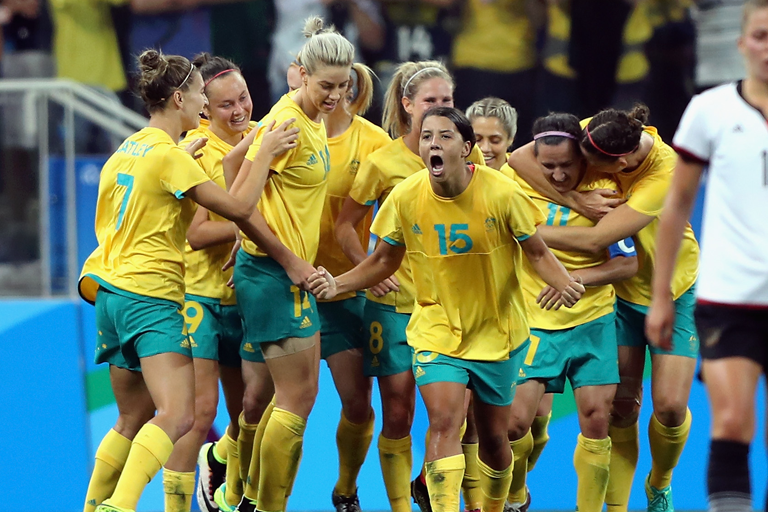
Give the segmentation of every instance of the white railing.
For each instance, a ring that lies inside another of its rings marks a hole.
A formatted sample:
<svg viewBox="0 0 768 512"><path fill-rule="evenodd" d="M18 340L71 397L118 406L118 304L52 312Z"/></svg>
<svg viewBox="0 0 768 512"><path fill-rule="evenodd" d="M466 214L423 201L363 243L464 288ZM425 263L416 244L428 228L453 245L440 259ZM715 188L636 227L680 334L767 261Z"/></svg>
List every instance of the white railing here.
<svg viewBox="0 0 768 512"><path fill-rule="evenodd" d="M39 148L39 245L41 265L42 295L47 297L52 295L51 271L50 223L49 136L49 100L59 104L64 110L63 128L66 169L65 175L66 191L67 288L69 295L76 296L78 271L77 246L75 148L75 114L80 115L118 138L123 139L147 125L147 119L124 106L114 99L96 90L70 80L62 79L2 79L0 83L0 94L21 94L23 103L36 105L37 117L37 133Z"/></svg>

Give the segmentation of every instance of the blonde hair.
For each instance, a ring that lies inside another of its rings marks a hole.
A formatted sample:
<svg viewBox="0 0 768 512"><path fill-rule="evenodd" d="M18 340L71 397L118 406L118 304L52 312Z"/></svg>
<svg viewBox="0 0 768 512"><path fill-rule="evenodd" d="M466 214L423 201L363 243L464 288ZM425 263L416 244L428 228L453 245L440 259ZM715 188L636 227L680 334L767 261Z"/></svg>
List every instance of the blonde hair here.
<svg viewBox="0 0 768 512"><path fill-rule="evenodd" d="M397 67L385 95L383 113L382 126L394 139L409 132L412 127L411 116L407 113L402 105L402 98L406 97L412 100L423 82L435 78L444 78L453 89L454 83L452 78L445 66L439 61L422 61L420 62L404 62Z"/></svg>
<svg viewBox="0 0 768 512"><path fill-rule="evenodd" d="M768 7L768 0L746 0L743 6L742 24L741 25L742 33L746 29L749 19L756 10Z"/></svg>
<svg viewBox="0 0 768 512"><path fill-rule="evenodd" d="M349 41L336 31L333 25L326 28L322 18L318 16L312 16L306 20L303 35L308 39L299 53L301 63L309 75L313 74L322 66L333 66L346 67L352 65L355 54L354 47Z"/></svg>
<svg viewBox="0 0 768 512"><path fill-rule="evenodd" d="M373 80L374 72L366 65L359 63L352 63L352 69L357 77L356 83L357 87L357 92L347 111L352 115L364 115L372 103L374 92L374 85Z"/></svg>
<svg viewBox="0 0 768 512"><path fill-rule="evenodd" d="M494 97L487 97L473 103L466 111L466 115L472 122L475 118L482 117L494 117L500 120L505 131L510 139L514 139L517 131L517 125L518 115L516 109L504 100Z"/></svg>

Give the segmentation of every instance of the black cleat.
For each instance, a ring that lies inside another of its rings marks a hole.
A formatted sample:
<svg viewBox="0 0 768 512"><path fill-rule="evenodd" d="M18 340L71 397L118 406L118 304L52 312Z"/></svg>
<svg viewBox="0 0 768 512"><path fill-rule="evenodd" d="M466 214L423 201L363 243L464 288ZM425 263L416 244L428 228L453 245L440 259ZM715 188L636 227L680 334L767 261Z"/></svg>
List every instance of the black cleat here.
<svg viewBox="0 0 768 512"><path fill-rule="evenodd" d="M411 482L411 496L413 500L418 506L421 512L432 512L431 504L426 484L422 481L420 476L419 476Z"/></svg>
<svg viewBox="0 0 768 512"><path fill-rule="evenodd" d="M199 478L196 493L199 509L203 512L216 512L220 509L214 500L214 494L224 481L226 474L226 465L219 462L213 455L214 443L206 443L201 447L198 458L199 474Z"/></svg>
<svg viewBox="0 0 768 512"><path fill-rule="evenodd" d="M239 504L235 507L235 512L258 512L256 508L256 501L249 498L245 496L243 496Z"/></svg>
<svg viewBox="0 0 768 512"><path fill-rule="evenodd" d="M335 488L332 494L332 502L336 512L362 512L360 506L359 500L357 492L350 496L343 496L336 493Z"/></svg>

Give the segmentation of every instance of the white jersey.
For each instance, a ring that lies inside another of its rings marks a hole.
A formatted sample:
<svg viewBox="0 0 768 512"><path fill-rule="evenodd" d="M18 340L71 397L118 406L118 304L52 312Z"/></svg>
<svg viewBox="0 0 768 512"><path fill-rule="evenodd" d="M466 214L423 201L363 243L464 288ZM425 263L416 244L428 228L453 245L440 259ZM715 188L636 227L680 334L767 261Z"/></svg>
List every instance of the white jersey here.
<svg viewBox="0 0 768 512"><path fill-rule="evenodd" d="M703 219L702 247L697 293L699 300L738 306L768 306L768 121L758 109L746 102L741 93L741 82L722 85L694 97L686 109L672 143L682 156L708 165L707 183Z"/></svg>

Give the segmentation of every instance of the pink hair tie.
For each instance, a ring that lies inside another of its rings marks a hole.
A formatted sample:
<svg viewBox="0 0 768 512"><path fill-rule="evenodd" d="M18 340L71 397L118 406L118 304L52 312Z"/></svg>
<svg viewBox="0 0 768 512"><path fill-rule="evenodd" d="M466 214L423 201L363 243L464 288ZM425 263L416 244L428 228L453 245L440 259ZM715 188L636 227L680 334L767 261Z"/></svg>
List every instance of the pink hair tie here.
<svg viewBox="0 0 768 512"><path fill-rule="evenodd" d="M608 152L599 147L592 138L588 124L585 129L589 140L592 145L596 149L601 153L607 156L616 158L626 156L632 153L638 149L639 145L634 147L632 150L624 153L620 153L616 154Z"/></svg>
<svg viewBox="0 0 768 512"><path fill-rule="evenodd" d="M577 140L577 137L569 133L561 131L546 131L538 134L534 135L533 140L535 141L541 138L553 136L554 137L561 137L574 140Z"/></svg>
<svg viewBox="0 0 768 512"><path fill-rule="evenodd" d="M235 69L231 68L230 69L226 69L218 73L206 81L204 85L204 90L212 81L220 76L229 72L236 71Z"/></svg>

